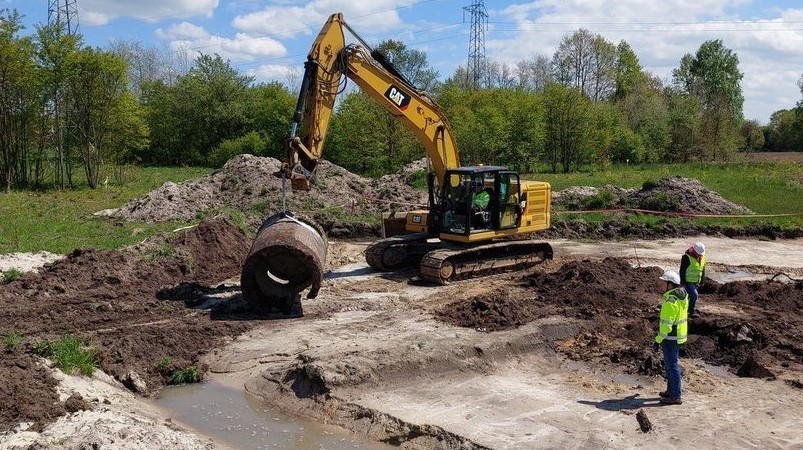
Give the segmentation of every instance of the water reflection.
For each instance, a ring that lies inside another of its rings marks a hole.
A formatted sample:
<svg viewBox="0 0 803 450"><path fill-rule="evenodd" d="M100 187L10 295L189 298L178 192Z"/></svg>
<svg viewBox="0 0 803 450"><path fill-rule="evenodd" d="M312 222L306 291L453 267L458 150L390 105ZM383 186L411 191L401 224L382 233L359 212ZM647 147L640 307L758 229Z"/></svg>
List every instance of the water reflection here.
<svg viewBox="0 0 803 450"><path fill-rule="evenodd" d="M260 449L331 450L360 449L369 450L387 450L394 447L365 440L344 430L294 418L270 409L258 399L240 390L235 390L214 380L205 383L164 388L156 400L158 406L164 410L172 420L205 436L209 436L216 442L235 449Z"/></svg>

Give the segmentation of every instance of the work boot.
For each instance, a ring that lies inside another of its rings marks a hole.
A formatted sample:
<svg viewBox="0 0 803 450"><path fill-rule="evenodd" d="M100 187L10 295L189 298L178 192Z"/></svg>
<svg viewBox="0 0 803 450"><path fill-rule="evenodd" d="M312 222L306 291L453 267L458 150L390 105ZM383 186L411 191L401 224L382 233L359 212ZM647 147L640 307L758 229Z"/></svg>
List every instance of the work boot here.
<svg viewBox="0 0 803 450"><path fill-rule="evenodd" d="M668 391L660 391L658 395L663 398L670 397Z"/></svg>
<svg viewBox="0 0 803 450"><path fill-rule="evenodd" d="M677 397L663 397L659 400L660 404L669 405L678 405L682 404L682 402L681 398Z"/></svg>

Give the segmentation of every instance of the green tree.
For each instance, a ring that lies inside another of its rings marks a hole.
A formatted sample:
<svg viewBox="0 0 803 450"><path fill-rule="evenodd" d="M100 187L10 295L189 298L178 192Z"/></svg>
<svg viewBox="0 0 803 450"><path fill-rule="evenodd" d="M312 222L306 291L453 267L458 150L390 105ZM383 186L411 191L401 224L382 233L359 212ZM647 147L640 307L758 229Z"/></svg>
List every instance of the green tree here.
<svg viewBox="0 0 803 450"><path fill-rule="evenodd" d="M379 54L386 60L406 79L416 88L423 91L428 91L434 89L437 83L438 73L428 62L427 54L422 51L408 48L405 44L400 41L389 39L381 42L374 50L374 55Z"/></svg>
<svg viewBox="0 0 803 450"><path fill-rule="evenodd" d="M544 93L545 127L545 138L544 157L552 172L556 174L559 167L563 173L568 173L586 161L592 145L592 112L589 102L579 90L553 83L548 85Z"/></svg>
<svg viewBox="0 0 803 450"><path fill-rule="evenodd" d="M648 78L640 64L638 57L626 41L622 41L618 44L616 53L617 57L616 64L615 88L614 99L620 100L625 98L643 85L647 84Z"/></svg>
<svg viewBox="0 0 803 450"><path fill-rule="evenodd" d="M797 138L797 145L796 149L799 150L803 149L803 98L797 102L795 110L795 124L794 128ZM801 93L801 96L803 96L803 76L802 74L797 83Z"/></svg>
<svg viewBox="0 0 803 450"><path fill-rule="evenodd" d="M296 98L282 84L274 82L254 86L248 89L247 96L246 115L248 119L248 130L259 132L265 142L264 153L254 153L258 156L268 156L280 159L285 158L285 142L289 132L289 122L295 108Z"/></svg>
<svg viewBox="0 0 803 450"><path fill-rule="evenodd" d="M55 164L54 181L56 186L63 189L67 186L72 186L73 158L67 136L64 131L66 122L65 105L69 102L67 85L69 76L67 62L70 55L78 51L82 44L82 37L78 35L68 34L60 23L44 25L37 29L37 49L36 62L39 68L39 75L43 93L42 106L46 111L45 118L40 124L39 131L42 135L42 147L51 147L55 149L54 160Z"/></svg>
<svg viewBox="0 0 803 450"><path fill-rule="evenodd" d="M595 35L586 29L581 29L563 38L553 57L552 64L555 71L557 81L566 86L576 88L593 101L601 101L609 99L614 95L616 86L616 47L599 35Z"/></svg>
<svg viewBox="0 0 803 450"><path fill-rule="evenodd" d="M110 53L97 49L85 48L70 54L67 59L68 74L67 81L69 92L67 107L69 129L72 135L72 140L79 149L87 182L90 188L97 188L101 166L105 155L111 160L117 160L114 147L106 144L111 143L111 131L116 128L123 118L113 114L122 111L118 108L126 92L125 64L123 60Z"/></svg>
<svg viewBox="0 0 803 450"><path fill-rule="evenodd" d="M144 97L148 106L148 121L151 132L152 151L144 160L150 163L185 164L203 165L208 163L207 158L212 149L225 140L240 137L249 131L249 122L246 106L249 86L254 78L241 75L218 55L214 56L203 54L196 59L195 65L187 74L180 77L173 87L161 82L151 83L146 89Z"/></svg>
<svg viewBox="0 0 803 450"><path fill-rule="evenodd" d="M701 137L704 143L698 150L698 156L707 159L726 159L739 145L740 137L739 132L743 118L743 98L741 86L743 75L739 70L739 60L736 54L724 46L722 40L709 40L702 44L695 55L685 54L681 60L679 68L673 70L673 82L677 89L698 99L701 106Z"/></svg>
<svg viewBox="0 0 803 450"><path fill-rule="evenodd" d="M641 76L621 78L629 80L621 83L619 93L615 104L622 113L630 132L620 130L618 137L619 147L611 156L615 162L629 162L633 163L652 162L658 162L666 152L671 140L668 105L664 95L660 80L642 72Z"/></svg>
<svg viewBox="0 0 803 450"><path fill-rule="evenodd" d="M344 97L330 126L325 147L327 158L353 172L365 175L376 176L390 172L389 167L390 154L385 151L387 140L379 131L377 124L386 119L386 112L376 104L363 92L352 92Z"/></svg>
<svg viewBox="0 0 803 450"><path fill-rule="evenodd" d="M24 186L28 182L30 174L28 151L32 145L32 134L38 107L35 67L33 63L34 45L30 38L17 36L22 27L20 15L15 11L0 10L0 183L7 192L17 186Z"/></svg>
<svg viewBox="0 0 803 450"><path fill-rule="evenodd" d="M742 137L743 145L740 150L746 152L753 152L761 150L764 146L765 142L763 128L756 120L745 120L740 131Z"/></svg>
<svg viewBox="0 0 803 450"><path fill-rule="evenodd" d="M770 120L765 129L765 133L766 147L772 151L791 151L798 150L800 145L799 137L796 129L797 117L795 110L778 110L770 116Z"/></svg>
<svg viewBox="0 0 803 450"><path fill-rule="evenodd" d="M663 162L688 162L693 159L693 155L700 152L701 140L701 107L698 98L669 88L667 92L669 133L671 138L665 153L660 157Z"/></svg>

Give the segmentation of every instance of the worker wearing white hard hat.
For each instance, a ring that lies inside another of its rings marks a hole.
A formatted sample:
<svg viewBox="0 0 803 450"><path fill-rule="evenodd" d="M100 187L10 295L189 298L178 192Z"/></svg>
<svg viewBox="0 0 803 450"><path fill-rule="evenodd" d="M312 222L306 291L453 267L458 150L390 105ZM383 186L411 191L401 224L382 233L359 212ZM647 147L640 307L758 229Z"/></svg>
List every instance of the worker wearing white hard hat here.
<svg viewBox="0 0 803 450"><path fill-rule="evenodd" d="M663 355L667 385L667 389L659 393L661 404L672 405L681 404L681 373L679 361L680 346L686 342L688 326L687 319L687 312L689 296L685 288L680 285L680 275L673 271L667 271L659 278L667 283L662 283L663 300L659 318L658 332L654 339L655 346L660 348Z"/></svg>
<svg viewBox="0 0 803 450"><path fill-rule="evenodd" d="M681 285L685 287L689 295L689 306L688 311L689 317L695 318L699 316L696 311L696 302L698 298L698 286L703 282L705 271L705 245L701 242L696 242L686 250L681 259L679 275L680 277Z"/></svg>

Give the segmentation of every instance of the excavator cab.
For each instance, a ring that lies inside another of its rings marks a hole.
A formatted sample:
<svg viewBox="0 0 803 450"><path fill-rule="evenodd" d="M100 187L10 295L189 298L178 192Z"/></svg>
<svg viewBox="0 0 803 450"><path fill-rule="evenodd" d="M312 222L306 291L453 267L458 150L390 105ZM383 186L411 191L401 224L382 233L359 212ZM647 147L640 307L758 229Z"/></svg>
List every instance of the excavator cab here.
<svg viewBox="0 0 803 450"><path fill-rule="evenodd" d="M521 219L521 207L519 203L520 185L518 174L498 166L472 166L449 170L445 174L446 186L441 190L440 215L441 220L440 229L442 233L467 236L474 234L517 227Z"/></svg>

